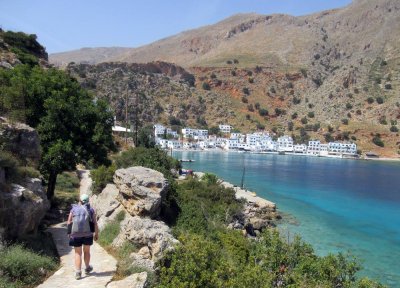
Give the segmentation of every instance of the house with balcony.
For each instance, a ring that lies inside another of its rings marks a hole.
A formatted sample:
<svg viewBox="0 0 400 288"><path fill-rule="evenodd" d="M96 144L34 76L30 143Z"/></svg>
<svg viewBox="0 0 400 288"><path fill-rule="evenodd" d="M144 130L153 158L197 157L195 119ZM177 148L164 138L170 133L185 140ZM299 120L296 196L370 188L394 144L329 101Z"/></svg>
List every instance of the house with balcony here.
<svg viewBox="0 0 400 288"><path fill-rule="evenodd" d="M307 155L319 156L320 155L321 147L321 142L318 140L312 140L308 142L307 151Z"/></svg>
<svg viewBox="0 0 400 288"><path fill-rule="evenodd" d="M220 124L219 127L220 131L223 133L228 134L232 132L230 131L234 128L232 126L224 124Z"/></svg>
<svg viewBox="0 0 400 288"><path fill-rule="evenodd" d="M293 141L292 137L285 135L286 136L279 137L277 141L277 148L279 152L293 152Z"/></svg>
<svg viewBox="0 0 400 288"><path fill-rule="evenodd" d="M293 146L293 152L295 153L302 154L306 154L307 152L307 145L303 144L297 144Z"/></svg>

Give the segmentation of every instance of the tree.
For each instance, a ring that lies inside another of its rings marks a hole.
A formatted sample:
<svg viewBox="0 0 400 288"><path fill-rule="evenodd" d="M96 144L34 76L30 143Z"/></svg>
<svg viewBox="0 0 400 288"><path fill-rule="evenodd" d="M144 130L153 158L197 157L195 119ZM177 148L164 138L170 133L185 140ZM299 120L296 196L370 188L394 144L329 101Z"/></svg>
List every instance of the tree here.
<svg viewBox="0 0 400 288"><path fill-rule="evenodd" d="M268 114L269 114L267 109L262 108L260 109L259 110L259 115L262 116L268 116Z"/></svg>
<svg viewBox="0 0 400 288"><path fill-rule="evenodd" d="M154 148L155 146L155 142L152 125L148 125L144 127L143 127L139 130L138 137L138 143L137 143L139 147Z"/></svg>
<svg viewBox="0 0 400 288"><path fill-rule="evenodd" d="M202 87L204 90L210 90L211 89L210 85L206 82L203 82Z"/></svg>
<svg viewBox="0 0 400 288"><path fill-rule="evenodd" d="M13 91L17 99L22 99L25 119L27 124L37 129L41 141L42 155L40 169L47 181L47 195L50 200L53 196L57 175L63 171L75 169L76 164L81 162L90 161L96 165L108 163L107 156L109 149L114 149L111 131L113 123L113 115L104 101L91 98L87 91L83 90L77 81L61 71L53 68L45 70L37 66L33 68L27 65L20 65L11 70L0 72L0 83L2 83L2 91L6 89ZM1 100L6 99L6 95L1 93ZM12 108L5 113L12 112Z"/></svg>
<svg viewBox="0 0 400 288"><path fill-rule="evenodd" d="M218 126L212 126L209 130L210 135L220 135L220 130Z"/></svg>

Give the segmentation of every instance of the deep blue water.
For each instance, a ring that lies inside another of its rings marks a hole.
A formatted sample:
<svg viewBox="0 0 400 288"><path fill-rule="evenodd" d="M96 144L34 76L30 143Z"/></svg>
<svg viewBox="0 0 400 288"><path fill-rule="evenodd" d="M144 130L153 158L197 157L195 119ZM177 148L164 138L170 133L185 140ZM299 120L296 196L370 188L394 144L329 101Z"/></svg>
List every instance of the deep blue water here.
<svg viewBox="0 0 400 288"><path fill-rule="evenodd" d="M299 233L305 241L312 244L318 255L340 252L349 252L360 260L364 268L360 275L376 279L392 287L400 287L400 163L393 162L368 161L282 155L258 154L211 151L201 152L185 151L181 152L175 151L172 155L178 159L194 159L196 162L184 163L183 168L214 173L226 181L239 185L242 177L243 166L245 166L245 187L260 196L276 203L279 210L294 217L295 221L280 226L281 231L290 237Z"/></svg>

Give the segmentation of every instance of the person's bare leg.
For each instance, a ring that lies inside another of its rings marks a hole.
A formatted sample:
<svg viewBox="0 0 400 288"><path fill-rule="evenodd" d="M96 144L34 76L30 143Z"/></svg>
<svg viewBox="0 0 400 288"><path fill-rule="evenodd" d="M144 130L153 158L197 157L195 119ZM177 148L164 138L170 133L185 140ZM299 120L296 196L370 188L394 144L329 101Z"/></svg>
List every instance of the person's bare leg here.
<svg viewBox="0 0 400 288"><path fill-rule="evenodd" d="M81 261L82 251L82 246L80 247L74 247L75 253L75 268L77 272L80 271L81 271L81 265L82 259Z"/></svg>
<svg viewBox="0 0 400 288"><path fill-rule="evenodd" d="M86 268L88 268L90 264L90 256L91 258L90 251L90 245L83 245L84 261Z"/></svg>

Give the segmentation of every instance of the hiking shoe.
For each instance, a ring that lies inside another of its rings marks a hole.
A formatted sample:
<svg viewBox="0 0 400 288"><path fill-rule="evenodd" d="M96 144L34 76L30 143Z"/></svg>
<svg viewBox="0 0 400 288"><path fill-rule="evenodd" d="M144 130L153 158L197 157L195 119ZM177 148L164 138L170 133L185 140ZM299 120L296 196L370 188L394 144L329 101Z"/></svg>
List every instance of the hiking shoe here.
<svg viewBox="0 0 400 288"><path fill-rule="evenodd" d="M93 270L93 268L90 264L86 269L85 267L85 273L88 274Z"/></svg>
<svg viewBox="0 0 400 288"><path fill-rule="evenodd" d="M75 279L77 280L81 279L81 275L82 277L81 272L82 271L78 271L76 272L75 273Z"/></svg>

